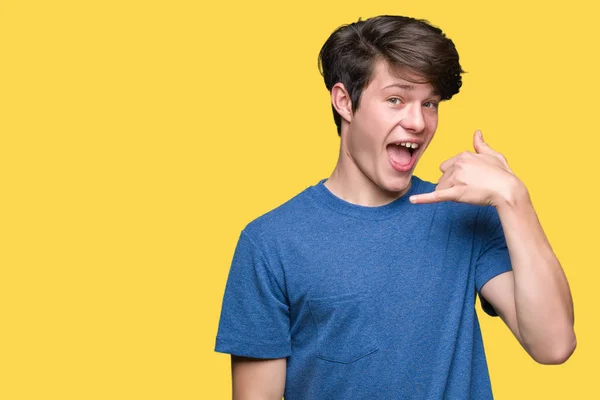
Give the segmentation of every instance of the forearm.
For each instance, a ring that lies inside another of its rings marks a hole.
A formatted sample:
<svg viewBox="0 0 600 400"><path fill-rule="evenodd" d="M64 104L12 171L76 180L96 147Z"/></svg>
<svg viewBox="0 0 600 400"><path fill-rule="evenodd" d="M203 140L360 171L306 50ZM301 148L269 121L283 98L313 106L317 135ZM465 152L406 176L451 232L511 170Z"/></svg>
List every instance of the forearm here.
<svg viewBox="0 0 600 400"><path fill-rule="evenodd" d="M572 298L566 277L559 262L552 249L540 224L526 188L517 180L507 196L496 205L504 232L513 268L515 293L515 304L520 337L523 345L535 360L542 363L552 363L563 362L572 352L576 344L574 329L574 316Z"/></svg>

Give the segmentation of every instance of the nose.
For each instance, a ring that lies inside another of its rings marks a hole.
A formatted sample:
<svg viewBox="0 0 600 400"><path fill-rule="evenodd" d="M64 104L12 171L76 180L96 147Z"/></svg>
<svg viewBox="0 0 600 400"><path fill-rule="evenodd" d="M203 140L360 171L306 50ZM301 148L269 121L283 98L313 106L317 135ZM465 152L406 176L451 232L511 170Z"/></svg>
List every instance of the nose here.
<svg viewBox="0 0 600 400"><path fill-rule="evenodd" d="M413 133L419 133L423 131L425 127L425 122L422 108L420 104L413 103L408 105L404 109L404 114L401 119L399 123L405 131Z"/></svg>

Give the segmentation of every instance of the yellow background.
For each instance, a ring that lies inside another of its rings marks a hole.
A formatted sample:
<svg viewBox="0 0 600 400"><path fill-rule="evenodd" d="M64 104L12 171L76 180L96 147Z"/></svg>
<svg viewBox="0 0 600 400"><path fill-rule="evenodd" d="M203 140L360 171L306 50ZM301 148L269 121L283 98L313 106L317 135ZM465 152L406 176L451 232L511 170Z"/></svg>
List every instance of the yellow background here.
<svg viewBox="0 0 600 400"><path fill-rule="evenodd" d="M0 253L0 399L225 399L230 397L230 357L213 351L225 281L239 232L247 223L330 174L335 164L339 141L332 118L328 94L317 69L317 52L330 33L340 25L380 14L401 14L424 18L441 27L456 44L466 73L462 93L441 106L439 133L416 171L421 178L437 181L439 162L463 150L471 150L472 131L481 128L489 144L505 154L513 170L527 183L541 220L570 281L575 303L578 349L564 366L541 366L529 358L500 319L486 316L477 304L496 399L600 399L597 364L600 357L598 317L598 158L599 134L596 120L599 106L598 11L591 1L548 2L346 1L285 2L117 1L4 1L0 3L0 189L2 193Z"/></svg>

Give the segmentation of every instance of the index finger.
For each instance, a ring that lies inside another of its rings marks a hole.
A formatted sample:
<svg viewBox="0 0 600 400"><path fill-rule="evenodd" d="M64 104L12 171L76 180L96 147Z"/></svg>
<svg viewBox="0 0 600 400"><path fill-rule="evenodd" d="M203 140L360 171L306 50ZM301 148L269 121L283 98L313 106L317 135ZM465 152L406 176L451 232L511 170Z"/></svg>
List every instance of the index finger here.
<svg viewBox="0 0 600 400"><path fill-rule="evenodd" d="M458 187L451 187L446 189L438 190L428 193L410 196L409 201L414 204L425 204L441 202L446 201L454 201L458 199L459 191Z"/></svg>

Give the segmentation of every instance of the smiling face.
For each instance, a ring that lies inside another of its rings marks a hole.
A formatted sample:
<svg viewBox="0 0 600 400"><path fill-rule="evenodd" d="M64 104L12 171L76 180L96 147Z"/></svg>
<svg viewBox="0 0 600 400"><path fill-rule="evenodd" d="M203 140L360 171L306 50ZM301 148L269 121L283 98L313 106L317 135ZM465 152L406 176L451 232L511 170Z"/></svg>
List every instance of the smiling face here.
<svg viewBox="0 0 600 400"><path fill-rule="evenodd" d="M375 65L371 81L362 93L358 109L353 114L348 112L347 105L341 114L344 119L342 126L342 139L340 157L344 157L344 175L350 177L353 182L362 184L375 190L388 193L387 196L398 197L408 190L411 176L417 163L434 136L438 121L438 105L441 99L430 83L415 83L410 81L423 82L419 77L404 75L412 81L400 78L391 73L386 62L380 61Z"/></svg>

